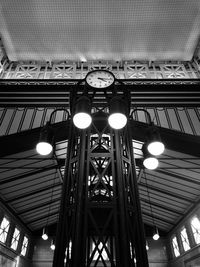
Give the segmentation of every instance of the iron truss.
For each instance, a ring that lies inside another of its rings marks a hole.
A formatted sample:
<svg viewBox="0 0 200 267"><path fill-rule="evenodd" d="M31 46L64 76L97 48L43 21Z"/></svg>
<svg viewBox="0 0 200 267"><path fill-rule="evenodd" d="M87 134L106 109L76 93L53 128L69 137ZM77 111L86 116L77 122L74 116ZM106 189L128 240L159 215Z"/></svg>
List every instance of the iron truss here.
<svg viewBox="0 0 200 267"><path fill-rule="evenodd" d="M84 79L88 72L97 69L106 69L112 71L117 79L196 79L200 78L200 61L199 57L195 57L191 62L182 61L184 62L145 62L129 61L125 62L113 61L104 61L74 62L62 61L64 62L36 62L32 61L28 62L13 62L8 59L1 37L0 40L0 79L70 79Z"/></svg>
<svg viewBox="0 0 200 267"><path fill-rule="evenodd" d="M200 104L200 93L199 89L200 79L147 79L126 79L121 80L116 80L115 87L118 92L125 90L129 91L131 95L131 102L132 106L145 106L170 107L174 106L179 107L198 107ZM69 106L69 93L74 90L80 90L80 93L85 87L85 81L76 79L51 80L13 79L7 80L0 80L0 84L1 88L0 93L0 107L56 107ZM97 107L100 104L104 104L105 100L105 92L101 89L96 89L95 94L94 101ZM108 95L112 95L112 88L106 91ZM94 91L89 89L89 95L93 95Z"/></svg>
<svg viewBox="0 0 200 267"><path fill-rule="evenodd" d="M140 62L133 61L129 62L66 62L53 63L47 62L43 63L39 62L8 62L6 58L1 65L1 69L0 78L3 79L70 79L84 79L87 73L90 71L98 69L106 69L114 73L115 77L118 79L196 79L200 78L200 59L196 58L191 62Z"/></svg>

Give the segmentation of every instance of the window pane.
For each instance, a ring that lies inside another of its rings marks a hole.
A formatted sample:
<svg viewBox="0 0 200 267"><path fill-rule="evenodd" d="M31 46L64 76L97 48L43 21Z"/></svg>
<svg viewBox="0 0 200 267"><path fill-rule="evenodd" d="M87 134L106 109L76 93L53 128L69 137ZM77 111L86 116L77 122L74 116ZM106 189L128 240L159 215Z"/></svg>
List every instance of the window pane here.
<svg viewBox="0 0 200 267"><path fill-rule="evenodd" d="M181 238L183 245L184 250L186 251L190 249L190 246L186 230L186 228L183 228L182 232L181 230Z"/></svg>
<svg viewBox="0 0 200 267"><path fill-rule="evenodd" d="M196 244L199 244L200 242L200 222L198 218L196 217L194 217L191 222L191 226L193 234Z"/></svg>
<svg viewBox="0 0 200 267"><path fill-rule="evenodd" d="M21 255L25 256L27 251L28 243L28 239L25 235L24 238L21 251Z"/></svg>
<svg viewBox="0 0 200 267"><path fill-rule="evenodd" d="M20 235L20 231L16 228L15 229L12 240L11 244L11 248L15 250L17 249L18 244Z"/></svg>
<svg viewBox="0 0 200 267"><path fill-rule="evenodd" d="M180 254L179 248L178 244L177 239L175 236L172 240L172 243L175 256L178 257Z"/></svg>
<svg viewBox="0 0 200 267"><path fill-rule="evenodd" d="M4 243L6 242L7 235L9 230L10 224L8 220L4 217L1 223L0 228L0 241Z"/></svg>
<svg viewBox="0 0 200 267"><path fill-rule="evenodd" d="M95 244L93 243L92 253L96 248L96 250L94 256L93 255L93 260L97 261L95 260L99 259L99 261L102 261L102 257L104 261L105 260L108 260L108 256L106 251L104 247L105 246L107 247L107 243L103 246L102 242L101 241L98 245L98 249L97 250Z"/></svg>

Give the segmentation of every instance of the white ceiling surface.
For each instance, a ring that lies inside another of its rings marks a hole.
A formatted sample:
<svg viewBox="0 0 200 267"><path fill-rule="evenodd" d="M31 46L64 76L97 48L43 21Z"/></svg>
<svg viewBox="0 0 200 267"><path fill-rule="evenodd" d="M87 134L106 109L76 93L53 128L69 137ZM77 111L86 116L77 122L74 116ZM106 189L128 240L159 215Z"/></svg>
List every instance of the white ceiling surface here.
<svg viewBox="0 0 200 267"><path fill-rule="evenodd" d="M16 1L12 0L0 0L0 30L9 60L16 61L36 60L43 61L72 60L76 61L101 60L191 60L198 42L200 31L200 0L167 0L98 0L56 0L20 0Z"/></svg>

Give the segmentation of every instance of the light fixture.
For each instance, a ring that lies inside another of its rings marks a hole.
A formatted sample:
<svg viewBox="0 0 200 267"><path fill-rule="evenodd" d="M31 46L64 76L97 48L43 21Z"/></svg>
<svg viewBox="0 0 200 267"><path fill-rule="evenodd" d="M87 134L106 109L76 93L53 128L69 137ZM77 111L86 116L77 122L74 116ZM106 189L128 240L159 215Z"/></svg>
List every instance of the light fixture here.
<svg viewBox="0 0 200 267"><path fill-rule="evenodd" d="M155 126L151 126L149 130L148 137L147 148L150 154L155 155L153 156L158 156L162 154L164 151L165 147L161 140L159 132L156 130Z"/></svg>
<svg viewBox="0 0 200 267"><path fill-rule="evenodd" d="M149 246L147 240L146 242L146 250L148 251L149 250Z"/></svg>
<svg viewBox="0 0 200 267"><path fill-rule="evenodd" d="M159 228L155 227L155 231L153 235L153 238L154 240L158 240L160 238L159 234L158 229Z"/></svg>
<svg viewBox="0 0 200 267"><path fill-rule="evenodd" d="M37 153L43 156L47 156L48 155L53 151L53 147L54 137L53 128L51 127L52 119L54 114L59 111L63 111L67 114L67 118L69 118L69 113L67 109L61 108L57 108L59 109L56 109L51 113L49 121L46 124L42 129L40 133L39 141L36 146L36 149Z"/></svg>
<svg viewBox="0 0 200 267"><path fill-rule="evenodd" d="M51 209L51 205L53 198L54 193L54 189L55 181L57 176L55 172L54 177L52 183L53 187L52 185L51 196L51 197L48 209L48 213L46 218L47 218L45 227L43 229L42 239L45 240L49 239L48 238L47 225L48 227L49 218ZM53 239L53 244L51 241L51 245L55 244Z"/></svg>
<svg viewBox="0 0 200 267"><path fill-rule="evenodd" d="M148 156L150 157L146 157L143 161L143 166L144 164L145 168L152 170L156 169L157 168L159 163L158 164L158 159L152 156Z"/></svg>
<svg viewBox="0 0 200 267"><path fill-rule="evenodd" d="M155 141L148 144L148 150L151 154L156 156L161 155L164 151L165 147L163 143L159 141Z"/></svg>
<svg viewBox="0 0 200 267"><path fill-rule="evenodd" d="M144 172L144 177L146 185L147 195L147 196L149 200L150 212L151 212L152 222L154 227L154 231L153 238L154 240L158 240L160 236L159 235L158 228L156 226L153 214L153 210L152 208L150 195L147 181L146 172ZM148 244L146 240L146 249Z"/></svg>
<svg viewBox="0 0 200 267"><path fill-rule="evenodd" d="M39 154L44 156L48 155L52 152L53 148L53 144L52 146L53 140L53 134L49 124L48 122L43 128L41 131L39 141L37 145L36 146L36 150L38 153Z"/></svg>
<svg viewBox="0 0 200 267"><path fill-rule="evenodd" d="M158 131L154 125L153 121L151 120L151 116L149 112L147 110L140 108L135 108L131 113L131 117L133 117L133 113L138 112L136 111L141 111L145 113L146 115L147 120L149 125L148 130L147 136L148 134L147 143L147 148L148 152L152 155L157 156L161 155L164 151L165 147L161 140L161 139L160 135Z"/></svg>
<svg viewBox="0 0 200 267"><path fill-rule="evenodd" d="M144 144L142 148L144 158L143 163L144 167L148 169L153 170L157 168L159 164L158 159L154 156L153 156L148 152L146 144Z"/></svg>
<svg viewBox="0 0 200 267"><path fill-rule="evenodd" d="M50 250L55 250L55 243L54 239L52 239L50 248L52 249Z"/></svg>
<svg viewBox="0 0 200 267"><path fill-rule="evenodd" d="M46 228L44 226L43 230L42 237L43 240L47 240L48 238L48 236Z"/></svg>
<svg viewBox="0 0 200 267"><path fill-rule="evenodd" d="M110 126L114 129L118 130L124 128L127 122L127 115L128 111L127 110L127 106L125 102L122 98L121 96L115 96L111 99L109 108L110 114L108 118L108 122Z"/></svg>
<svg viewBox="0 0 200 267"><path fill-rule="evenodd" d="M79 97L76 103L75 108L75 109L73 117L73 122L76 127L80 129L85 129L89 127L92 121L91 112L91 103L90 99L86 96L83 96Z"/></svg>

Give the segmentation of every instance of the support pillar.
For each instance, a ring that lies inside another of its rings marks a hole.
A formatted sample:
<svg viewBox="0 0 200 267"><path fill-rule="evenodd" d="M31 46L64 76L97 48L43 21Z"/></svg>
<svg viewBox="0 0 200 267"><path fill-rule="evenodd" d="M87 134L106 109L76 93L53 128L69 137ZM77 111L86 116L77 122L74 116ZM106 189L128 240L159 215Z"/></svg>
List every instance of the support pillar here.
<svg viewBox="0 0 200 267"><path fill-rule="evenodd" d="M90 267L94 266L129 267L148 267L147 255L138 193L135 166L132 143L129 125L123 130L118 131L114 131L107 125L107 114L101 111L93 114L93 125L87 130L78 130L71 126L71 133L68 143L61 207L56 239L56 246L53 267L62 267L66 266L73 267L81 266Z"/></svg>

